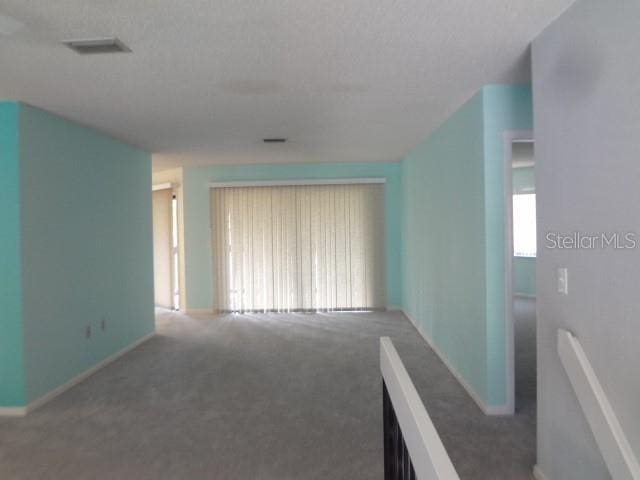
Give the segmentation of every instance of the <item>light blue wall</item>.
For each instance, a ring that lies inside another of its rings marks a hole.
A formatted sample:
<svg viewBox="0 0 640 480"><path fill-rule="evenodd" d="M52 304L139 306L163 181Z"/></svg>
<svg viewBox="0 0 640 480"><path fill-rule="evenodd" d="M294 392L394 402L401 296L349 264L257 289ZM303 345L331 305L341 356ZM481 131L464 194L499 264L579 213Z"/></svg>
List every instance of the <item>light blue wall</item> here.
<svg viewBox="0 0 640 480"><path fill-rule="evenodd" d="M0 303L2 310L0 317L0 407L11 407L24 405L23 351L21 312L20 245L18 147L18 104L10 102L0 102L0 221L2 225L0 230Z"/></svg>
<svg viewBox="0 0 640 480"><path fill-rule="evenodd" d="M154 330L151 204L151 160L149 154L118 142L96 132L32 107L20 105L20 153L23 283L23 313L27 402L35 399ZM87 324L94 330L91 339L85 339L84 332ZM101 332L100 323L103 318L107 321L107 329Z"/></svg>
<svg viewBox="0 0 640 480"><path fill-rule="evenodd" d="M512 171L512 178L513 194L520 194L535 193L535 172L534 167L523 167L521 168L514 168Z"/></svg>
<svg viewBox="0 0 640 480"><path fill-rule="evenodd" d="M485 252L483 136L482 131L483 97L478 93L463 106L402 162L404 187L403 245L403 308L448 359L450 363L482 398L486 398L485 305Z"/></svg>
<svg viewBox="0 0 640 480"><path fill-rule="evenodd" d="M483 401L490 406L502 405L506 402L504 250L504 176L503 131L508 130L526 130L532 128L531 94L529 86L507 86L498 85L484 87L402 162L404 187L403 245L403 307Z"/></svg>
<svg viewBox="0 0 640 480"><path fill-rule="evenodd" d="M533 120L531 87L527 85L490 85L482 88L484 107L485 203L486 264L487 310L487 352L488 396L487 400L490 405L500 405L506 403L506 364L505 313L505 261L504 200L505 196L504 139L504 132L508 130L533 130Z"/></svg>
<svg viewBox="0 0 640 480"><path fill-rule="evenodd" d="M515 294L535 296L536 292L536 258L520 257L514 257L513 262L513 290Z"/></svg>
<svg viewBox="0 0 640 480"><path fill-rule="evenodd" d="M151 160L149 154L115 141L96 132L24 104L9 104L0 106L2 168L0 196L4 212L11 206L2 223L9 222L11 235L6 235L4 227L1 239L3 281L2 290L3 310L11 312L11 316L2 315L0 367L3 377L0 398L1 406L23 405L38 398L109 356L154 330L151 212ZM18 376L9 392L5 386L8 365L12 367L10 374ZM92 326L93 336L85 339L86 326ZM100 323L103 318L107 321L106 331L101 331ZM7 123L7 116L15 119Z"/></svg>
<svg viewBox="0 0 640 480"><path fill-rule="evenodd" d="M387 305L399 305L401 300L401 219L399 213L401 209L401 169L399 163L349 163L262 165L232 165L185 168L183 172L185 251L185 271L187 296L186 307L192 310L213 308L212 299L213 288L212 280L209 183L216 181L243 181L303 179L386 177L385 196L385 240Z"/></svg>

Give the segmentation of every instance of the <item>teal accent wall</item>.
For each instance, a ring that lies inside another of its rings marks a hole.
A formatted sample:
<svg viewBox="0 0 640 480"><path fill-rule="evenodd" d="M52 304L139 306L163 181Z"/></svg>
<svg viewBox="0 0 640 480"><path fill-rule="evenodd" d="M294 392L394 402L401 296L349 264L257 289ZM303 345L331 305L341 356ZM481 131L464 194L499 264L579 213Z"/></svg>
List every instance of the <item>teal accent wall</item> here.
<svg viewBox="0 0 640 480"><path fill-rule="evenodd" d="M26 400L32 401L154 330L151 192L151 159L149 154L41 110L22 104L20 110L20 168L22 235L23 318L26 383ZM91 326L93 333L90 339L85 338L85 326ZM99 328L102 318L108 323L105 332Z"/></svg>
<svg viewBox="0 0 640 480"><path fill-rule="evenodd" d="M513 262L513 290L515 294L534 296L536 295L536 258L520 257L514 257Z"/></svg>
<svg viewBox="0 0 640 480"><path fill-rule="evenodd" d="M20 233L18 151L18 104L11 102L0 102L0 221L3 225L0 229L0 302L2 313L0 317L0 407L13 407L23 405L25 396L23 374L23 347L21 313L20 241Z"/></svg>
<svg viewBox="0 0 640 480"><path fill-rule="evenodd" d="M487 313L487 362L488 388L487 404L492 405L503 405L506 401L506 363L505 312L505 261L504 200L505 196L504 161L504 132L508 130L533 130L532 96L530 85L490 85L482 88L484 111L485 200L485 208Z"/></svg>
<svg viewBox="0 0 640 480"><path fill-rule="evenodd" d="M535 193L535 171L534 167L523 167L521 168L514 168L512 171L512 180L513 194L528 194Z"/></svg>
<svg viewBox="0 0 640 480"><path fill-rule="evenodd" d="M3 225L0 241L2 280L0 295L4 309L0 339L0 406L22 406L42 396L154 330L151 204L151 159L149 154L51 114L21 103L0 104L0 201ZM84 338L87 325L92 327L92 338ZM100 329L101 319L106 319L106 331Z"/></svg>
<svg viewBox="0 0 640 480"><path fill-rule="evenodd" d="M503 134L505 130L527 130L532 128L531 91L529 86L490 85L483 88L455 113L437 130L402 161L402 176L404 181L403 220L403 307L458 372L488 406L500 406L506 403L504 244L504 167Z"/></svg>
<svg viewBox="0 0 640 480"><path fill-rule="evenodd" d="M403 308L481 398L486 399L486 277L484 203L483 110L483 97L481 93L475 95L426 140L402 161L404 186L403 237Z"/></svg>
<svg viewBox="0 0 640 480"><path fill-rule="evenodd" d="M234 181L270 181L274 180L382 177L386 178L385 193L385 224L386 290L388 305L399 305L401 300L402 283L401 268L401 217L398 213L402 210L401 205L401 167L399 162L386 163L346 163L300 164L244 165L227 165L184 168L183 173L185 260L186 308L190 310L213 309L213 297L209 191L211 182Z"/></svg>

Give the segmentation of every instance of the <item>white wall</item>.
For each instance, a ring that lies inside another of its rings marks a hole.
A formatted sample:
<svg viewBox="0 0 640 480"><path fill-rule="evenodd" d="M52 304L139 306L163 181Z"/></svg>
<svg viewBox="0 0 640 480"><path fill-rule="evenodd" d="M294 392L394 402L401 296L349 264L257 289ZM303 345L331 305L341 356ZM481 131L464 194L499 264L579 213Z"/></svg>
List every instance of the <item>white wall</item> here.
<svg viewBox="0 0 640 480"><path fill-rule="evenodd" d="M544 248L546 232L640 232L640 56L640 3L636 0L584 0L576 3L536 40L533 47L533 72L539 252L537 281L538 299L538 367L539 381L538 464L550 480L605 480L609 475L556 352L556 332L559 327L569 329L577 335L616 412L636 455L640 455L640 297L640 249L617 251L610 248L591 250L562 250ZM569 268L569 296L560 296L555 289L556 268L560 266Z"/></svg>

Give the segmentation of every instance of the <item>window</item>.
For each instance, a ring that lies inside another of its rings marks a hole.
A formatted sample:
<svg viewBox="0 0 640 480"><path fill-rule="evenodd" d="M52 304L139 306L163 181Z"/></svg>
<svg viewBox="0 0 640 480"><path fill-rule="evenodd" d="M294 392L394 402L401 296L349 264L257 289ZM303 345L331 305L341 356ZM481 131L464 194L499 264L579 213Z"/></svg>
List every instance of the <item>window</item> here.
<svg viewBox="0 0 640 480"><path fill-rule="evenodd" d="M224 312L249 312L383 309L385 305L384 289L383 212L383 184L344 184L342 185L219 187L213 188L211 196L213 259L214 263L214 296L217 310Z"/></svg>
<svg viewBox="0 0 640 480"><path fill-rule="evenodd" d="M537 252L536 247L536 194L518 194L513 196L513 233L514 255L520 257L536 257Z"/></svg>

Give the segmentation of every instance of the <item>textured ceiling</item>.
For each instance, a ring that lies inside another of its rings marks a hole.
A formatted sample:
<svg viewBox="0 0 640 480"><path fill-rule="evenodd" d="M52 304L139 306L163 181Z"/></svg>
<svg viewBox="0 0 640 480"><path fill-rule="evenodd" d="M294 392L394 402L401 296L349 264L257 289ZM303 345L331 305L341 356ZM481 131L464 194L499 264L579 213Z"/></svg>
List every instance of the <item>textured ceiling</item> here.
<svg viewBox="0 0 640 480"><path fill-rule="evenodd" d="M397 160L407 153L484 83L529 81L527 50L529 42L574 0L403 0L399 1L371 0L108 0L0 0L0 13L18 20L25 26L12 36L0 36L0 98L22 100L100 130L154 153L156 170L181 165L223 163L374 161ZM134 53L99 56L80 56L60 45L62 39L117 35ZM263 145L262 137L284 136L291 140L285 145Z"/></svg>

